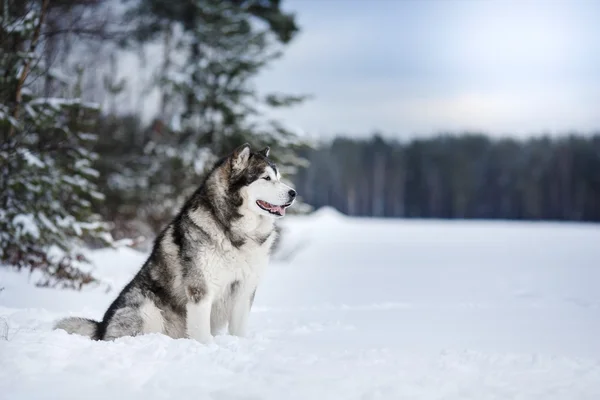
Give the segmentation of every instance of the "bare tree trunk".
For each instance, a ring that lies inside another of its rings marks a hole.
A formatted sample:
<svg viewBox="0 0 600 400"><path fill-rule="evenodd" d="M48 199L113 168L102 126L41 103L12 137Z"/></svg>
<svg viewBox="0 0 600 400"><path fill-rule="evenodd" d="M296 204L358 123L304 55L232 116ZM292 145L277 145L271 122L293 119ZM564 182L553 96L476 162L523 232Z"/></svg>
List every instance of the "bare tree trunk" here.
<svg viewBox="0 0 600 400"><path fill-rule="evenodd" d="M373 175L373 186L371 210L371 215L377 217L382 217L384 214L384 208L385 200L384 196L385 180L385 162L384 155L377 151L374 156Z"/></svg>
<svg viewBox="0 0 600 400"><path fill-rule="evenodd" d="M163 63L162 70L163 75L166 75L168 72L171 64L170 60L172 41L172 27L169 25L166 29L164 39ZM162 90L161 101L159 110L161 118L166 118L168 113L167 112L167 105L169 102L169 94L167 93L167 89L163 88Z"/></svg>
<svg viewBox="0 0 600 400"><path fill-rule="evenodd" d="M348 188L347 192L348 208L348 215L356 215L357 213L357 202L356 189L354 185L354 182L350 182Z"/></svg>
<svg viewBox="0 0 600 400"><path fill-rule="evenodd" d="M19 118L20 106L22 99L22 90L26 79L29 73L31 66L31 59L28 59L25 64L20 74L15 93L15 107L12 116L15 121ZM40 35L46 13L48 8L49 0L43 0L41 11L40 10L39 20L34 32L29 49L29 54L31 54L35 51ZM9 137L14 134L14 125L11 124L9 132Z"/></svg>

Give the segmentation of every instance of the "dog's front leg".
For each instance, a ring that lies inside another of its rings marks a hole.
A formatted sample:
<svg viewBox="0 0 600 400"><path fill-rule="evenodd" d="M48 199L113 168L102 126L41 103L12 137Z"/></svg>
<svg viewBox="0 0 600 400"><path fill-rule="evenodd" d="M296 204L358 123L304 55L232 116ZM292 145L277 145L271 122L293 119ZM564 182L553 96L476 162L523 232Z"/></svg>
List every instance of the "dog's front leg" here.
<svg viewBox="0 0 600 400"><path fill-rule="evenodd" d="M246 334L249 315L254 291L244 288L235 298L230 317L228 329L230 334L235 336L244 337Z"/></svg>
<svg viewBox="0 0 600 400"><path fill-rule="evenodd" d="M212 297L211 293L207 291L205 287L198 287L192 286L187 289L188 298L188 302L186 306L186 322L187 336L200 342L207 344L213 342L213 337L211 333L211 321Z"/></svg>

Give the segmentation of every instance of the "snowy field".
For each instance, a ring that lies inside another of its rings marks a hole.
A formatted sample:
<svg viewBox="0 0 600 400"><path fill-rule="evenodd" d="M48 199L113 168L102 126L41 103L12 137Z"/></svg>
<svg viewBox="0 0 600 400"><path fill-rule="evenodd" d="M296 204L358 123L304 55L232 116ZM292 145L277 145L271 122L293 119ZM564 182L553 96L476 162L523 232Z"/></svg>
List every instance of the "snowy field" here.
<svg viewBox="0 0 600 400"><path fill-rule="evenodd" d="M307 217L285 217L287 232L280 251L257 294L247 339L219 336L212 345L154 335L99 342L49 329L56 318L72 315L100 318L112 299L142 263L146 255L127 249L93 252L99 274L114 286L110 293L97 288L80 293L36 288L27 283L27 276L0 271L0 350L0 399L212 399L217 400L308 399L474 399L600 400L600 226L592 225L537 223L415 221L346 218L328 209Z"/></svg>

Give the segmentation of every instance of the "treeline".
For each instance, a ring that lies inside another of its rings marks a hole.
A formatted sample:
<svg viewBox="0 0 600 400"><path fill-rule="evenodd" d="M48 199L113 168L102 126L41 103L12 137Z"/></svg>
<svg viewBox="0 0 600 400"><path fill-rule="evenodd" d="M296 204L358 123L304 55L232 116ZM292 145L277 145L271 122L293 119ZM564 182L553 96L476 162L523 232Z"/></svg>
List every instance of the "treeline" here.
<svg viewBox="0 0 600 400"><path fill-rule="evenodd" d="M378 135L366 140L339 138L317 150L308 150L304 155L310 162L309 168L299 172L295 179L297 189L307 202L315 207L332 206L346 214L356 216L425 218L455 218L600 221L600 133L590 136L572 135L556 138L540 137L523 140L505 139L493 139L484 135L465 134L461 135L445 135L403 143L384 139Z"/></svg>

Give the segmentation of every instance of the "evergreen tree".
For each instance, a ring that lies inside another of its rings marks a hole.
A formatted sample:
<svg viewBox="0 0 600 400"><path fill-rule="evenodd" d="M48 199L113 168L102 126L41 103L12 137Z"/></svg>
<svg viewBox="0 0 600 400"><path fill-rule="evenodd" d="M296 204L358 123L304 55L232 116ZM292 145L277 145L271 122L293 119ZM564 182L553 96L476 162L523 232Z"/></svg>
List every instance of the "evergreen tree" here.
<svg viewBox="0 0 600 400"><path fill-rule="evenodd" d="M81 101L80 87L82 70L75 88L64 85L57 93L62 97L46 97L42 95L45 80L54 74L52 69L40 61L42 51L40 41L50 1L20 0L3 0L0 9L0 245L0 259L3 264L43 272L43 278L38 284L79 287L94 280L88 269L87 261L80 250L84 240L95 240L99 243L108 243L112 239L106 232L106 225L92 211L92 201L102 198L94 183L98 172L91 167L96 155L88 150L95 139L93 132L98 106Z"/></svg>
<svg viewBox="0 0 600 400"><path fill-rule="evenodd" d="M261 95L252 84L253 78L270 62L280 56L282 46L290 41L298 29L292 15L285 14L279 8L279 1L240 1L188 0L173 2L162 0L142 0L134 2L128 13L128 22L134 29L132 45L161 43L163 52L162 61L155 74L154 84L161 94L160 113L153 125L138 165L140 174L138 182L144 183L143 218L156 222L157 227L162 225L197 186L206 170L215 160L243 142L248 142L256 148L271 146L273 158L279 163L283 175L289 177L306 164L306 160L298 156L299 149L309 145L279 123L265 118L268 108L292 106L304 100L304 96L293 96L278 94Z"/></svg>

